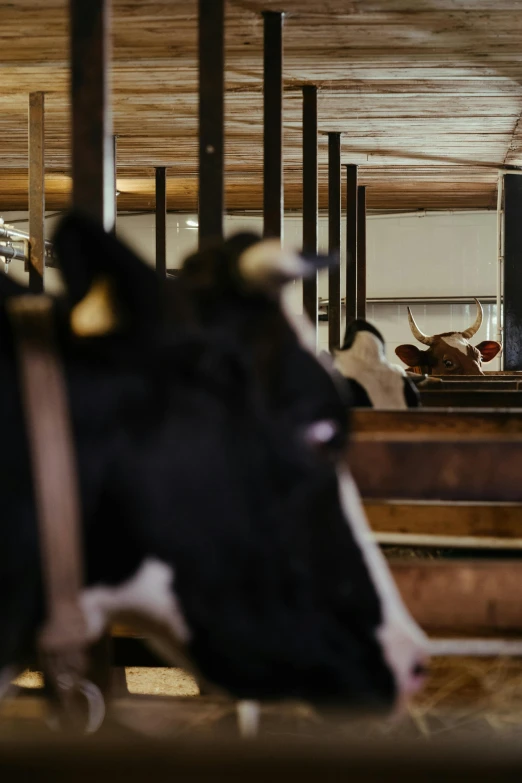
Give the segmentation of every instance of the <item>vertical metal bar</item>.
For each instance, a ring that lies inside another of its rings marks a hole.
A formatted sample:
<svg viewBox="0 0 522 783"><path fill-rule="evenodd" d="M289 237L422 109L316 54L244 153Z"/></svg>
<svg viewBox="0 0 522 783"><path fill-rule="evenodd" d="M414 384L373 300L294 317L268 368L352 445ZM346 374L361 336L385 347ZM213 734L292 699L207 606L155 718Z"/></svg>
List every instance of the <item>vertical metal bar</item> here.
<svg viewBox="0 0 522 783"><path fill-rule="evenodd" d="M357 237L357 310L356 308L357 318L366 319L366 186L358 186L357 220L358 224Z"/></svg>
<svg viewBox="0 0 522 783"><path fill-rule="evenodd" d="M522 222L520 218L522 214L522 177L514 174L506 174L504 178L504 351L504 370L522 370Z"/></svg>
<svg viewBox="0 0 522 783"><path fill-rule="evenodd" d="M358 173L356 165L347 165L346 169L347 179L346 224L346 321L347 325L357 317L357 227Z"/></svg>
<svg viewBox="0 0 522 783"><path fill-rule="evenodd" d="M114 223L114 173L112 127L112 115L110 107L108 77L110 58L110 22L111 0L69 0L70 19L72 134L72 149L73 207L88 214L102 223L106 231L112 231Z"/></svg>
<svg viewBox="0 0 522 783"><path fill-rule="evenodd" d="M317 90L316 86L303 86L303 250L308 254L317 254L318 244L318 161L317 138L318 129ZM317 273L313 278L303 280L303 306L317 332L318 320L318 296Z"/></svg>
<svg viewBox="0 0 522 783"><path fill-rule="evenodd" d="M264 236L283 239L284 198L283 191L283 37L284 12L267 11L262 13L264 18L264 183L263 202Z"/></svg>
<svg viewBox="0 0 522 783"><path fill-rule="evenodd" d="M113 134L113 187L114 209L114 221L112 231L113 234L116 235L117 222L117 136Z"/></svg>
<svg viewBox="0 0 522 783"><path fill-rule="evenodd" d="M331 131L328 135L328 207L329 253L332 257L336 257L340 260L341 236L341 133ZM340 263L329 268L328 315L329 337L329 351L339 348L341 336L341 268Z"/></svg>
<svg viewBox="0 0 522 783"><path fill-rule="evenodd" d="M28 179L29 191L29 287L31 291L38 293L44 291L45 255L45 151L44 128L44 110L45 104L43 92L32 92L29 97L29 121L28 125L29 151L29 175Z"/></svg>
<svg viewBox="0 0 522 783"><path fill-rule="evenodd" d="M156 244L156 272L161 280L166 279L166 269L167 265L166 258L166 216L167 208L166 185L166 167L155 167L156 177L155 220Z"/></svg>
<svg viewBox="0 0 522 783"><path fill-rule="evenodd" d="M224 0L199 0L199 203L199 244L200 248L223 238L224 188L224 33L225 26Z"/></svg>

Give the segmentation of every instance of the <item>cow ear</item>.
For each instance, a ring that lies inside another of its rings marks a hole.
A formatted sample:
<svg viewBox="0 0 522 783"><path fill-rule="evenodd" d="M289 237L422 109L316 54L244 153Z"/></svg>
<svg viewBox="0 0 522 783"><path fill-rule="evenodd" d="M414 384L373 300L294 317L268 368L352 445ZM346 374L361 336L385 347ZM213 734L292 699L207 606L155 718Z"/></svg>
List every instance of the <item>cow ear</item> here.
<svg viewBox="0 0 522 783"><path fill-rule="evenodd" d="M71 311L71 327L78 336L97 336L115 331L142 330L157 323L159 319L159 286L156 274L128 248L111 234L107 234L97 222L80 213L70 213L60 222L53 239L55 253L58 259Z"/></svg>
<svg viewBox="0 0 522 783"><path fill-rule="evenodd" d="M488 362L495 358L498 355L502 348L500 342L487 340L482 342L476 346L477 349L480 353L484 362Z"/></svg>
<svg viewBox="0 0 522 783"><path fill-rule="evenodd" d="M415 346L410 344L396 346L395 351L396 355L409 367L421 366L426 363L425 358L426 351L421 350Z"/></svg>
<svg viewBox="0 0 522 783"><path fill-rule="evenodd" d="M250 288L265 291L272 291L295 279L313 277L319 269L339 263L337 258L320 255L310 255L288 250L282 247L279 239L263 239L245 248L238 258L238 270L243 281L247 283Z"/></svg>

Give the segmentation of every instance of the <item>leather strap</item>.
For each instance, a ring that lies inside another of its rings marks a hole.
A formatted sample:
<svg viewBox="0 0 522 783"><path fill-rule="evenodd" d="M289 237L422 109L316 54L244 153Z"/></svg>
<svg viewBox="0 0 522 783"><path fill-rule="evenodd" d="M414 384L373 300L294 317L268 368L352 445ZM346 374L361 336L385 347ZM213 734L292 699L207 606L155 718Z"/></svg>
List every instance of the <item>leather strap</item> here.
<svg viewBox="0 0 522 783"><path fill-rule="evenodd" d="M85 686L84 678L88 664L86 628L79 600L83 579L82 549L79 498L75 455L64 374L54 337L53 304L47 296L24 295L8 299L7 309L14 331L31 462L40 541L41 561L47 615L39 636L39 645L44 670L69 718L79 713L77 696Z"/></svg>

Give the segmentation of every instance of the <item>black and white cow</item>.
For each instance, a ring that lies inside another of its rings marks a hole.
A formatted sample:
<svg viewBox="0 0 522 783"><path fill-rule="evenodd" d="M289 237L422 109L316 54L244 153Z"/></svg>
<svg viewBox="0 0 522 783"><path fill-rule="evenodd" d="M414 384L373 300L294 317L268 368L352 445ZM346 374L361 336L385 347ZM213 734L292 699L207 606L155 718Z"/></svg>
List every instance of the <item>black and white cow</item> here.
<svg viewBox="0 0 522 783"><path fill-rule="evenodd" d="M402 368L389 363L385 354L385 342L380 332L368 321L361 319L356 319L349 324L346 330L345 338L342 348L336 353L335 368L345 378L351 398L351 402L354 407L371 407L381 409L402 409L419 406L420 402L419 394L415 386Z"/></svg>
<svg viewBox="0 0 522 783"><path fill-rule="evenodd" d="M54 239L61 264L69 298L54 302L57 336L66 371L81 488L87 578L82 603L91 639L96 641L110 622L121 615L143 622L168 661L189 660L197 674L241 699L299 698L318 703L390 706L420 682L426 641L405 610L378 550L370 545L358 495L349 474L301 443L298 434L310 418L308 410L288 419L270 409L253 361L224 333L164 324L159 316L157 277L134 254L85 218L73 214L63 220ZM2 508L2 544L0 551L0 692L30 655L44 611L33 490L11 331L5 301L26 291L0 275L0 418L3 440L0 465Z"/></svg>

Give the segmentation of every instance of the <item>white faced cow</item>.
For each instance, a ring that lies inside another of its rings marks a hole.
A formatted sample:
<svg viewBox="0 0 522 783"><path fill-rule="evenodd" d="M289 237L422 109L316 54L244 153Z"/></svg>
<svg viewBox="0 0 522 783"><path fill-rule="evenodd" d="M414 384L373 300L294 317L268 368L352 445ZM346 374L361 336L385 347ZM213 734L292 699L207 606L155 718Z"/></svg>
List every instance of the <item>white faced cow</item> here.
<svg viewBox="0 0 522 783"><path fill-rule="evenodd" d="M371 545L358 495L348 472L306 445L301 426L310 421L312 408L288 384L284 387L290 401L304 402L298 413L283 415L284 403L260 376L262 357L276 371L269 355L252 356L234 329L205 328L194 319L191 324L165 324L160 316L158 279L154 273L115 238L79 214L64 218L53 241L65 279L67 297L54 303L56 335L66 373L80 484L86 580L82 604L91 642L95 642L114 619L130 616L145 629L168 662L188 661L201 678L242 699L299 698L318 704L390 707L420 683L424 667L425 639L405 610L378 549ZM44 613L35 503L11 326L6 314L7 301L27 291L0 274L0 389L2 533L0 552L0 691L30 658ZM253 328L264 319L259 268L273 268L270 246L244 241L236 257L237 285L245 294L243 320L225 307L233 323ZM303 263L296 256L284 274L294 276ZM297 344L296 332L288 325L283 336ZM285 351L277 346L276 356L283 359ZM319 401L316 410L332 410ZM257 308L249 320L249 303ZM242 300L230 297L230 308Z"/></svg>
<svg viewBox="0 0 522 783"><path fill-rule="evenodd" d="M423 334L417 326L409 308L408 313L409 322L412 333L417 340L428 347L424 352L415 346L407 344L398 346L395 353L408 367L409 371L430 375L483 375L482 362L488 362L495 358L501 350L501 344L495 341L485 340L476 346L472 346L469 341L477 332L482 324L483 312L479 301L475 299L477 310L477 317L472 326L461 332L451 332L430 336Z"/></svg>
<svg viewBox="0 0 522 783"><path fill-rule="evenodd" d="M386 357L384 340L380 332L370 323L362 319L356 319L347 326L343 347L336 353L335 368L346 380L354 407L371 407L379 409L404 409L419 406L419 395L415 387L402 368L389 363Z"/></svg>

